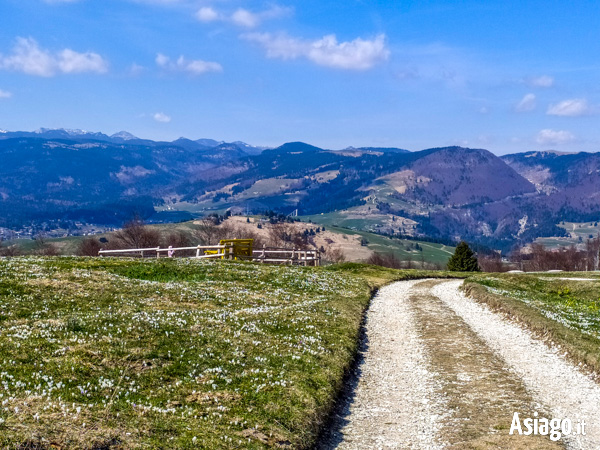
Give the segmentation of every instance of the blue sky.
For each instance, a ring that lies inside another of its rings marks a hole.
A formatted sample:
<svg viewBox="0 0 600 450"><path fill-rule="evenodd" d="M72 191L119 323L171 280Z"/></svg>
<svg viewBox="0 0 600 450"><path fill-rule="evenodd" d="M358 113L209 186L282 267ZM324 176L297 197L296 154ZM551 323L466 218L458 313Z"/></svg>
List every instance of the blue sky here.
<svg viewBox="0 0 600 450"><path fill-rule="evenodd" d="M274 146L296 139L327 148L354 146L395 146L413 150L450 145L486 148L498 154L542 149L597 151L600 143L600 26L600 2L594 1L347 1L152 0L0 0L0 129L78 128L111 134L124 129L143 138L172 140L182 136L194 139L202 137Z"/></svg>

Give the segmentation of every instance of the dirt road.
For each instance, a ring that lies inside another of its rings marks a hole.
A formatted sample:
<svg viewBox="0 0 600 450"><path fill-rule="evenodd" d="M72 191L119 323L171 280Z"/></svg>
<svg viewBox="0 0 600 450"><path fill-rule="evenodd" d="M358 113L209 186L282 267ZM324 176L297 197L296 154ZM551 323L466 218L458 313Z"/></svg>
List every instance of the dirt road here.
<svg viewBox="0 0 600 450"><path fill-rule="evenodd" d="M600 449L600 387L565 360L557 351L536 340L526 331L463 295L459 290L461 281L420 280L399 282L383 288L374 299L368 314L360 361L330 433L322 439L322 448L359 449L367 448L462 449L506 448L511 449ZM519 414L522 430L527 431L523 422L526 418L570 419L575 428L583 419L586 423L586 435L564 436L553 442L548 436L509 434L515 413Z"/></svg>

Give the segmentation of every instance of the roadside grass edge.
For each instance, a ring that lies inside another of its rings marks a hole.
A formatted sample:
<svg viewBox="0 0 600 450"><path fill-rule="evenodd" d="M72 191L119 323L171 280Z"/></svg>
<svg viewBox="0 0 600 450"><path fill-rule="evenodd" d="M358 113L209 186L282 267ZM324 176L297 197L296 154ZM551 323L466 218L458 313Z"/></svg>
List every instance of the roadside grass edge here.
<svg viewBox="0 0 600 450"><path fill-rule="evenodd" d="M596 381L600 381L600 340L596 338L572 329L556 321L546 317L539 311L516 299L489 292L486 288L475 281L466 280L461 289L468 296L476 302L487 305L491 310L499 313L512 322L524 327L550 347L557 347L563 350L567 359L579 367L585 372L592 376Z"/></svg>

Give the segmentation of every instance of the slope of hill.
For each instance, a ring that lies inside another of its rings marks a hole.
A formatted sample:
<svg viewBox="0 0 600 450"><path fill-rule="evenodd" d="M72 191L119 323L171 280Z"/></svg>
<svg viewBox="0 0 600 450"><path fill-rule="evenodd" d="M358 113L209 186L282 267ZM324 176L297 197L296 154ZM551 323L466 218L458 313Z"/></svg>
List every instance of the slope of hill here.
<svg viewBox="0 0 600 450"><path fill-rule="evenodd" d="M588 221L600 218L600 156L596 154L563 154L540 152L497 157L486 150L449 147L410 152L399 149L363 148L332 151L300 142L287 143L277 148L262 150L240 142L226 143L205 139L194 141L182 138L170 143L141 140L125 132L110 136L73 130L42 130L37 133L3 133L0 142L0 155L4 162L0 174L5 182L0 187L0 226L16 227L28 223L50 227L58 220L77 220L88 223L120 225L135 212L147 218L156 209L171 211L184 210L198 213L232 211L260 212L269 209L288 214L296 209L303 215L333 213L357 221L356 229L372 230L373 221L382 219L379 231L391 234L405 234L476 240L491 246L508 246L515 240L531 240L541 236L562 236L566 232L554 225L562 221Z"/></svg>

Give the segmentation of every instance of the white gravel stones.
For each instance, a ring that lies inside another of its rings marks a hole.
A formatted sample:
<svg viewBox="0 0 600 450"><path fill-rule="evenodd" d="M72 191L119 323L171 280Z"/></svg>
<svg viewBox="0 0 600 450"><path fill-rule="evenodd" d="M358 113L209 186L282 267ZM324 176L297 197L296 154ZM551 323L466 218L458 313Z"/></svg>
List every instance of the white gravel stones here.
<svg viewBox="0 0 600 450"><path fill-rule="evenodd" d="M339 431L343 439L337 448L344 449L378 449L382 448L425 449L443 448L443 443L437 441L436 433L440 426L441 416L445 411L443 399L435 393L435 379L428 370L424 347L415 330L413 314L408 304L409 292L416 281L407 281L392 284L381 289L371 304L366 325L367 350L364 354L364 362L360 367L361 373L353 402L349 408L349 415L344 418L348 423Z"/></svg>
<svg viewBox="0 0 600 450"><path fill-rule="evenodd" d="M432 294L438 297L451 308L498 353L523 380L535 399L551 409L554 418L569 418L575 423L582 419L586 421L586 436L572 436L563 440L570 449L600 449L600 387L566 360L556 349L550 349L542 342L532 337L530 333L519 326L507 321L498 314L466 297L458 289L462 281L450 281L435 286L432 290Z"/></svg>

